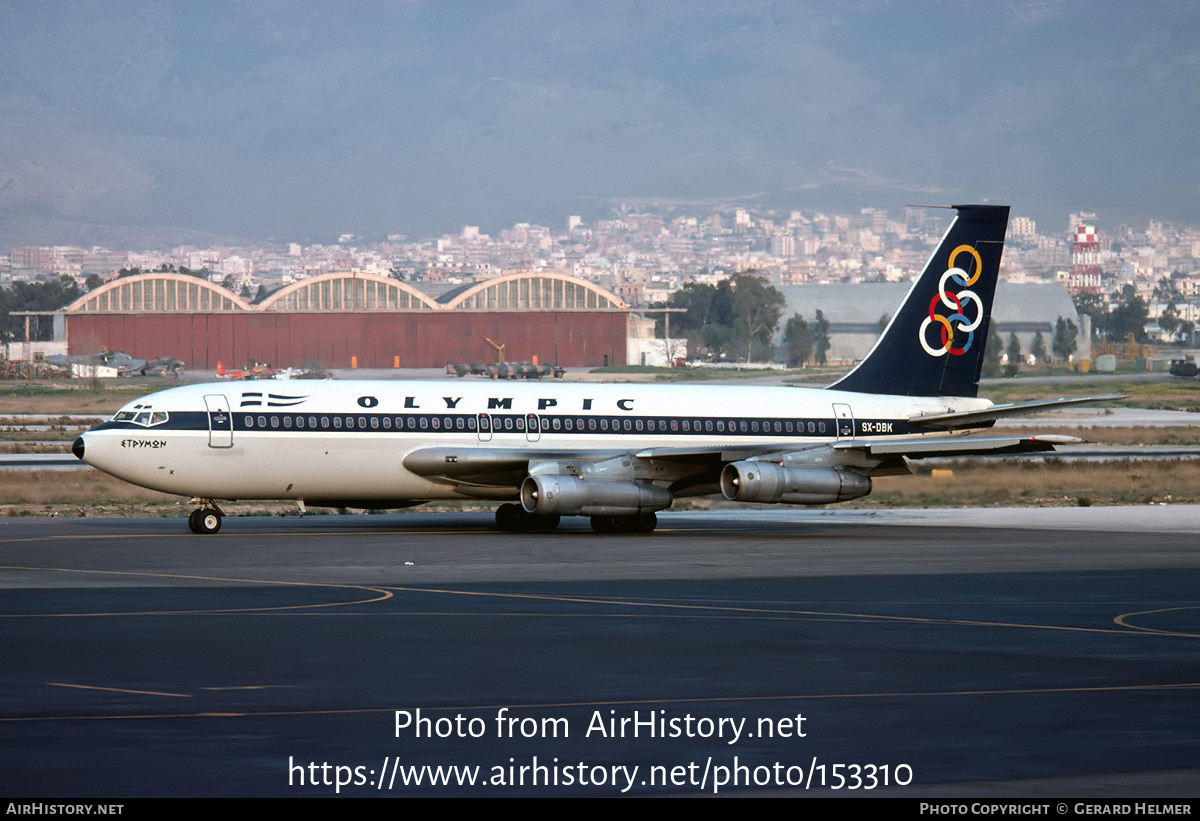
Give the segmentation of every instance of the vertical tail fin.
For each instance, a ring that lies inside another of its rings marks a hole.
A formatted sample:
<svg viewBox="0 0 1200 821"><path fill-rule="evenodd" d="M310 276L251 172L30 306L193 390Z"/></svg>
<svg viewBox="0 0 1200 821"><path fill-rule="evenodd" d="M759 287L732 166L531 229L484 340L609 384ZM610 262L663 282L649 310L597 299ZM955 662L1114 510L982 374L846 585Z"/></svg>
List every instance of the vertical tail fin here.
<svg viewBox="0 0 1200 821"><path fill-rule="evenodd" d="M957 205L957 215L917 279L868 356L831 388L855 392L918 396L976 396L989 329L991 311L1010 206Z"/></svg>

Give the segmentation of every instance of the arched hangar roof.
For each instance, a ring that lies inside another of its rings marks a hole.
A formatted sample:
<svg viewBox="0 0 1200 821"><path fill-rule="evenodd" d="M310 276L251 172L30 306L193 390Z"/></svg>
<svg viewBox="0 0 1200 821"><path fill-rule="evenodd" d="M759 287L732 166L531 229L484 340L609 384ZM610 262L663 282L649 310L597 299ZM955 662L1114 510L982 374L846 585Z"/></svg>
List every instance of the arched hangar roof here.
<svg viewBox="0 0 1200 821"><path fill-rule="evenodd" d="M401 281L377 275L360 273L331 273L304 279L283 288L267 297L258 307L262 311L303 312L357 311L398 311L435 310L439 307L433 299Z"/></svg>
<svg viewBox="0 0 1200 821"><path fill-rule="evenodd" d="M528 273L522 272L480 282L444 294L437 299L444 310L504 311L603 310L628 310L628 305L612 293L590 282L563 274L550 272Z"/></svg>
<svg viewBox="0 0 1200 821"><path fill-rule="evenodd" d="M255 305L219 285L194 276L165 272L155 272L116 279L81 297L64 309L65 313L202 313L239 311L288 312L485 311L627 311L629 306L613 293L590 282L560 273L544 272L512 274L454 289L436 299L401 281L377 275L361 273L330 273L300 280L277 291Z"/></svg>
<svg viewBox="0 0 1200 821"><path fill-rule="evenodd" d="M164 272L154 272L115 279L82 296L65 308L65 313L142 313L147 312L166 313L227 312L252 310L251 306L243 299L224 288L207 280L184 274Z"/></svg>

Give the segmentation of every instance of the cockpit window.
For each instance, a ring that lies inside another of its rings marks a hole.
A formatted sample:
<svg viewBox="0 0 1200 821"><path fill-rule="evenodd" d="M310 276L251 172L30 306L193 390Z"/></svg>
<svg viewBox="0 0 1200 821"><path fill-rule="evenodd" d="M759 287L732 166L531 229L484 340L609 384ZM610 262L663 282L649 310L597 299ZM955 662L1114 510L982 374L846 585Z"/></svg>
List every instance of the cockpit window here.
<svg viewBox="0 0 1200 821"><path fill-rule="evenodd" d="M149 427L160 425L168 421L169 413L160 411L152 411L151 406L139 403L129 410L122 410L113 417L113 421L120 422L131 422L140 426Z"/></svg>

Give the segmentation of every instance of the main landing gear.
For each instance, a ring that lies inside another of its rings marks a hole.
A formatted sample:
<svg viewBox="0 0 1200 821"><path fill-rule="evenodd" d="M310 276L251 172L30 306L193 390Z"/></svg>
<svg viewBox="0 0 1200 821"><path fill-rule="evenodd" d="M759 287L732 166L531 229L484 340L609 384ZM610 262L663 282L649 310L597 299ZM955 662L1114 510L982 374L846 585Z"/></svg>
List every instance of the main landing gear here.
<svg viewBox="0 0 1200 821"><path fill-rule="evenodd" d="M223 515L216 503L210 499L192 500L202 505L190 513L188 519L189 527L194 534L215 534L220 530Z"/></svg>
<svg viewBox="0 0 1200 821"><path fill-rule="evenodd" d="M496 525L499 530L506 532L525 532L552 531L558 527L561 518L558 514L548 515L530 514L519 504L504 503L496 511ZM653 511L628 515L603 515L590 517L590 523L594 533L611 534L647 534L653 532L657 525L657 516Z"/></svg>
<svg viewBox="0 0 1200 821"><path fill-rule="evenodd" d="M499 530L506 532L522 532L551 531L556 529L560 522L560 516L556 514L550 515L540 515L528 513L520 504L506 503L498 507L495 515L496 525Z"/></svg>
<svg viewBox="0 0 1200 821"><path fill-rule="evenodd" d="M617 533L638 533L645 534L652 533L657 527L657 516L653 511L628 515L603 515L590 517L590 523L594 532L606 534Z"/></svg>

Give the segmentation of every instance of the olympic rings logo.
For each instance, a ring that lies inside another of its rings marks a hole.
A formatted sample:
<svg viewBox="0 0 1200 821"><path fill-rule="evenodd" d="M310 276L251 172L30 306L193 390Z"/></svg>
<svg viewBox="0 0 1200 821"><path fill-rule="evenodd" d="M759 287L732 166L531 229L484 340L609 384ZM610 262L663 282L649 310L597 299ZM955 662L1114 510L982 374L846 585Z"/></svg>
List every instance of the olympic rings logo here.
<svg viewBox="0 0 1200 821"><path fill-rule="evenodd" d="M984 315L982 300L968 288L977 281L982 270L982 263L979 253L969 245L960 245L949 255L948 268L940 278L938 292L930 302L928 317L923 320L918 335L921 346L931 356L936 357L948 354L960 356L969 351L973 343L974 333L981 323ZM974 273L969 277L962 268L956 267L955 260L962 253L970 254L974 262ZM927 331L935 322L940 326L940 348L930 346ZM958 331L968 333L966 342L960 347L953 347L956 329L952 323L956 323ZM975 319L969 320L964 305L971 303ZM936 312L940 304L950 311L948 317ZM947 287L951 279L960 289L952 293Z"/></svg>

